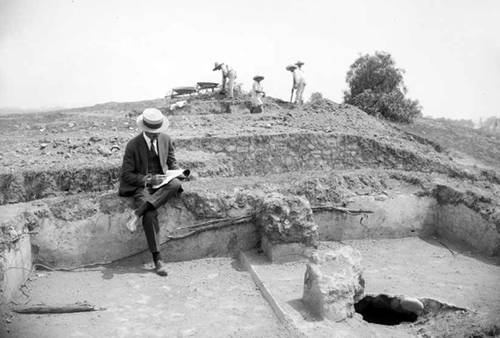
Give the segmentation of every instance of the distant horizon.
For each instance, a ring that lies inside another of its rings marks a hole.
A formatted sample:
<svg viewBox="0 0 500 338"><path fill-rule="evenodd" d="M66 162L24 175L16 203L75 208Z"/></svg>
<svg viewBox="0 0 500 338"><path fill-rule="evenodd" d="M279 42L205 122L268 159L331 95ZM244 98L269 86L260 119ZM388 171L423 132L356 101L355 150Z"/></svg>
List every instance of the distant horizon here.
<svg viewBox="0 0 500 338"><path fill-rule="evenodd" d="M198 81L220 82L220 72L211 71L215 62L225 62L235 69L244 89L249 90L254 74L264 74L263 89L271 96L288 100L292 75L284 69L287 64L302 60L307 81L304 97L308 99L312 93L319 92L332 101L341 103L346 85L345 78L349 67L359 55L383 51L392 54L398 68L405 69L404 82L409 90L408 97L418 100L423 108L423 115L438 118L475 120L500 116L497 100L500 86L500 1L484 0L477 2L470 0L355 0L347 2L338 0L319 0L311 2L300 0L252 1L221 0L211 3L200 0L178 3L155 0L144 2L137 0L46 0L42 2L26 0L0 0L0 106L24 109L76 108L108 102L138 101L148 97L163 97L172 87L192 85Z"/></svg>

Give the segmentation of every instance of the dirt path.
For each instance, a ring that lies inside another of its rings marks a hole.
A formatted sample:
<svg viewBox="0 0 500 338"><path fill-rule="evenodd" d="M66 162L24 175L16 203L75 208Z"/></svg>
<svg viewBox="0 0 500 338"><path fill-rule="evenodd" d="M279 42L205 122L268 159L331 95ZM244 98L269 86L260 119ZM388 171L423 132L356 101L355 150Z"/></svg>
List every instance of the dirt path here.
<svg viewBox="0 0 500 338"><path fill-rule="evenodd" d="M227 258L215 258L168 264L170 275L166 278L162 278L149 271L153 267L129 260L118 265L82 272L54 272L38 271L34 280L29 283L31 290L29 304L43 303L48 304L88 301L92 304L106 308L106 311L69 314L45 315L6 315L2 318L3 332L0 328L0 337L38 338L77 337L286 337L287 333L280 325L276 317L251 280L247 272L243 272L234 260ZM10 318L11 323L6 324L4 318Z"/></svg>

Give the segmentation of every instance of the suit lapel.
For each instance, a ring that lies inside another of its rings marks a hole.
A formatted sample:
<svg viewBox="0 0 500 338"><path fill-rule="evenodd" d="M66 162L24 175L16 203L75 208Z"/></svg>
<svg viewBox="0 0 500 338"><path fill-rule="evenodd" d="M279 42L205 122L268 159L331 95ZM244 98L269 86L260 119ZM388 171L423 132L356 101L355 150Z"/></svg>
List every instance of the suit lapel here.
<svg viewBox="0 0 500 338"><path fill-rule="evenodd" d="M144 140L144 135L141 133L139 136L138 149L139 147L138 151L140 158L141 164L142 162L141 169L143 170L143 174L147 174L148 170L148 149L149 151L145 138Z"/></svg>
<svg viewBox="0 0 500 338"><path fill-rule="evenodd" d="M167 169L165 168L166 166L166 159L167 151L168 151L165 146L164 141L162 138L162 134L161 134L158 136L157 143L160 163L163 171L163 173L165 173Z"/></svg>

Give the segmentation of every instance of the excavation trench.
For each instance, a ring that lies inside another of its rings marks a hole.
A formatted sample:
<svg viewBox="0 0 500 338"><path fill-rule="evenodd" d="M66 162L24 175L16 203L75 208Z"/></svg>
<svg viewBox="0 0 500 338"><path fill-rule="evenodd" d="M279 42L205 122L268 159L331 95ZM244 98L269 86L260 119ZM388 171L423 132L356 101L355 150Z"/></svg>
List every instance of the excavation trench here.
<svg viewBox="0 0 500 338"><path fill-rule="evenodd" d="M122 226L127 220L126 210L131 207L129 200L117 197L115 192L81 196L70 196L0 206L0 214L4 216L0 226L7 235L0 249L1 288L5 295L10 295L26 278L34 259L56 268L60 267L71 268L92 264L115 261L148 249L142 231L131 234ZM431 196L421 196L411 191L352 197L346 208L323 208L313 204L312 198L326 194L318 184L312 191L302 190L308 197L320 240L327 241L435 236L453 243L459 243L487 255L492 255L499 252L499 236L494 223L487 220L480 214L462 203L447 203L442 195L439 200ZM230 219L253 215L260 194L245 190L231 194L224 191L206 193L202 185L198 191L193 191L159 209L159 219L161 226L161 241L166 243L161 249L167 259L173 261L181 261L206 257L235 255L241 250L247 250L255 247L259 241L259 228L252 218L238 224L232 224ZM222 218L227 220L228 226L198 232L192 227L198 223ZM281 192L291 194L296 187L285 187ZM170 237L178 233L181 238L174 240ZM330 191L331 187L324 185L323 190ZM310 182L305 180L304 187Z"/></svg>

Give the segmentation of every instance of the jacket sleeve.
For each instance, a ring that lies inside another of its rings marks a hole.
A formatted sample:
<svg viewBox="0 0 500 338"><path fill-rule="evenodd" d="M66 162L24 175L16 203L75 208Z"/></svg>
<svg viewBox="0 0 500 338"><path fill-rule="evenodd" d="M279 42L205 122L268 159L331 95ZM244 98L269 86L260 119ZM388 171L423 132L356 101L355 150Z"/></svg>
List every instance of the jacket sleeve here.
<svg viewBox="0 0 500 338"><path fill-rule="evenodd" d="M121 173L123 181L133 186L143 187L145 184L145 175L140 174L139 171L140 164L135 162L138 157L135 153L135 149L130 143L127 144L123 160L122 169Z"/></svg>
<svg viewBox="0 0 500 338"><path fill-rule="evenodd" d="M173 141L170 139L169 138L168 144L168 148L167 165L169 170L171 170L180 169L176 161L175 155L175 151Z"/></svg>

